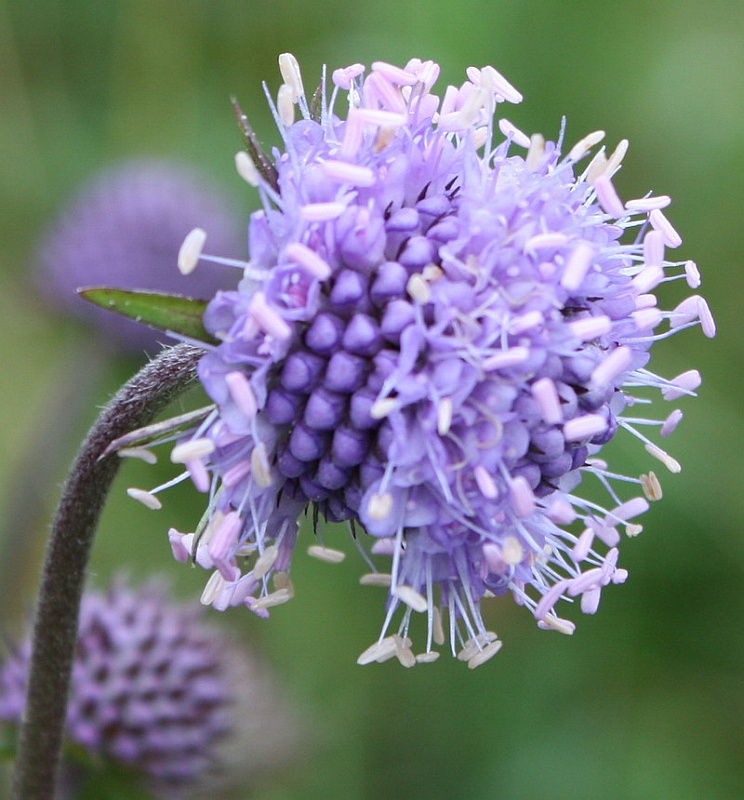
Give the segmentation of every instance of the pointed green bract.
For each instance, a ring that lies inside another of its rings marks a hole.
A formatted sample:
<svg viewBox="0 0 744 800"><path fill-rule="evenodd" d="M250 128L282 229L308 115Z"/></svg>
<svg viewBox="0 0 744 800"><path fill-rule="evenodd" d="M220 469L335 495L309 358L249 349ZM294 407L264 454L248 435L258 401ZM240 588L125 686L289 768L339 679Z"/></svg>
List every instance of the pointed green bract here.
<svg viewBox="0 0 744 800"><path fill-rule="evenodd" d="M125 290L103 287L79 289L80 296L96 305L152 327L177 334L207 343L217 342L204 328L202 318L207 305L207 301L167 293Z"/></svg>

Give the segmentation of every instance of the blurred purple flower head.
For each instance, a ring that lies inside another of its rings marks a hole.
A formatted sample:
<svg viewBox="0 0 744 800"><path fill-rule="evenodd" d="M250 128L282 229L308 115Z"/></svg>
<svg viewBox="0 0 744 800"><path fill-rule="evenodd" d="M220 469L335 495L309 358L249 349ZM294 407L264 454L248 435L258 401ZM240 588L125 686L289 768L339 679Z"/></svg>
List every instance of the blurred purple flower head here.
<svg viewBox="0 0 744 800"><path fill-rule="evenodd" d="M260 616L294 595L289 573L300 517L309 506L327 520L360 525L372 539L371 554L388 560L388 569L373 568L360 582L387 588L387 608L380 638L360 656L360 664L396 657L406 666L434 660L445 641L472 669L490 658L502 645L482 619L481 600L508 593L533 614L539 627L571 634L575 625L558 614L557 605L578 600L584 613L596 612L603 587L624 582L628 573L617 565L621 530L632 537L642 530L634 521L662 491L653 471L635 478L614 473L598 453L621 429L674 473L680 465L641 429L671 434L682 412L657 420L645 410L655 391L669 401L694 393L701 379L695 370L667 380L648 369L651 344L694 324L714 335L712 316L697 294L670 311L658 308L654 289L677 278L696 288L700 279L694 263L666 257L682 241L663 212L670 198L650 196L622 203L612 183L628 144L590 156L605 134L592 132L564 152L563 143L526 135L494 112L502 102L519 102L522 96L493 68L470 68L461 87L448 86L441 99L430 91L440 71L436 64L413 59L403 69L382 62L339 69L309 104L295 59L287 54L279 59L284 81L273 109L285 148L270 163L239 153L237 171L259 189L264 208L250 217L250 260L237 290L217 293L205 314L205 326L219 341L200 362L200 378L215 407L175 447L172 455L209 499L208 513L195 533L169 532L175 557L213 571L201 600L219 609L243 604ZM185 241L180 260L190 269L202 257L200 233ZM315 543L310 554L337 562L344 554ZM418 615L426 632L416 655L410 637ZM584 477L601 490L597 501L578 491ZM153 508L160 505L153 492L130 491Z"/></svg>
<svg viewBox="0 0 744 800"><path fill-rule="evenodd" d="M78 287L97 286L177 292L207 298L231 284L229 273L209 265L185 282L176 269L177 254L184 237L196 224L209 226L211 243L229 253L240 246L243 224L234 206L216 185L191 167L161 159L136 159L104 170L81 188L44 233L36 258L35 282L45 298L62 312L96 325L106 335L102 339L130 353L154 352L168 339L165 335L91 305L76 295Z"/></svg>
<svg viewBox="0 0 744 800"><path fill-rule="evenodd" d="M199 606L175 604L161 585L154 583L132 590L120 578L105 592L87 592L83 599L67 716L66 737L91 756L124 765L141 775L160 798L188 796L202 788L220 786L234 778L236 767L241 777L258 775L289 759L288 750L295 744L296 733L264 668L247 652L234 646L225 634L203 624ZM23 714L31 645L27 639L9 656L0 672L0 721L18 723ZM224 756L238 744L242 752ZM240 764L229 763L236 754Z"/></svg>

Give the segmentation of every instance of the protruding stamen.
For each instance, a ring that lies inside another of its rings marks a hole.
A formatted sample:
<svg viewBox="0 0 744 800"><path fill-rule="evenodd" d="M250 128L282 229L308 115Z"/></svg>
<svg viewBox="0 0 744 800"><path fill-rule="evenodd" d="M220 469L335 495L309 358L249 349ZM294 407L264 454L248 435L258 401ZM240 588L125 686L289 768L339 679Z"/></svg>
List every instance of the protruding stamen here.
<svg viewBox="0 0 744 800"><path fill-rule="evenodd" d="M628 368L632 361L633 356L633 352L629 346L619 346L602 360L592 373L590 381L591 385L596 388L603 387L610 384L622 373Z"/></svg>
<svg viewBox="0 0 744 800"><path fill-rule="evenodd" d="M604 432L607 428L607 420L603 416L595 414L587 414L573 418L566 422L563 427L564 435L567 441L577 441L590 438Z"/></svg>
<svg viewBox="0 0 744 800"><path fill-rule="evenodd" d="M273 480L266 452L265 445L261 442L257 442L251 452L251 475L256 485L262 488L267 488L272 485Z"/></svg>
<svg viewBox="0 0 744 800"><path fill-rule="evenodd" d="M609 333L612 327L612 322L610 318L604 315L600 315L581 319L569 323L569 328L573 336L581 341L589 341Z"/></svg>
<svg viewBox="0 0 744 800"><path fill-rule="evenodd" d="M262 578L270 571L277 559L279 554L279 550L278 546L274 544L264 549L263 553L258 557L252 570L253 576L257 579Z"/></svg>
<svg viewBox="0 0 744 800"><path fill-rule="evenodd" d="M531 515L535 509L535 497L529 484L524 476L518 476L509 483L509 489L511 504L515 514L521 518L525 518Z"/></svg>
<svg viewBox="0 0 744 800"><path fill-rule="evenodd" d="M383 419L399 407L399 401L393 398L383 398L375 401L371 407L369 412L371 417L374 419Z"/></svg>
<svg viewBox="0 0 744 800"><path fill-rule="evenodd" d="M269 305L263 292L256 292L253 296L249 305L249 309L253 317L260 326L270 335L279 340L283 340L287 339L291 336L292 330L287 322L280 316L278 312Z"/></svg>
<svg viewBox="0 0 744 800"><path fill-rule="evenodd" d="M498 489L496 484L489 472L481 465L477 465L473 471L477 486L481 493L488 499L495 499L498 495Z"/></svg>
<svg viewBox="0 0 744 800"><path fill-rule="evenodd" d="M239 410L247 419L251 419L256 415L258 408L257 400L252 388L249 380L245 374L239 371L232 371L225 376L225 383L231 398Z"/></svg>
<svg viewBox="0 0 744 800"><path fill-rule="evenodd" d="M598 200L604 211L611 216L618 218L626 214L625 207L620 199L608 173L604 172L596 177L594 181L594 187L596 191Z"/></svg>
<svg viewBox="0 0 744 800"><path fill-rule="evenodd" d="M417 663L431 663L435 661L440 657L440 653L435 651L428 651L424 653L416 654L415 658Z"/></svg>
<svg viewBox="0 0 744 800"><path fill-rule="evenodd" d="M345 559L346 555L344 552L330 548L318 545L313 545L308 548L308 554L312 557L325 562L335 564L341 563Z"/></svg>
<svg viewBox="0 0 744 800"><path fill-rule="evenodd" d="M575 291L579 288L592 264L595 254L595 250L593 246L587 242L580 241L574 249L568 259L561 279L561 284L567 291L571 292Z"/></svg>
<svg viewBox="0 0 744 800"><path fill-rule="evenodd" d="M588 134L578 141L571 149L568 154L567 158L572 161L577 161L584 157L593 147L604 139L605 135L604 131L598 130Z"/></svg>
<svg viewBox="0 0 744 800"><path fill-rule="evenodd" d="M557 424L563 421L563 413L557 389L553 380L547 376L536 381L532 384L531 389L532 396L539 406L544 422L549 425Z"/></svg>
<svg viewBox="0 0 744 800"><path fill-rule="evenodd" d="M360 654L357 660L357 665L365 665L374 662L378 662L386 660L394 656L396 652L396 642L394 636L388 636L381 640L374 643Z"/></svg>
<svg viewBox="0 0 744 800"><path fill-rule="evenodd" d="M376 176L373 170L367 167L352 164L345 161L331 160L329 159L322 163L322 170L327 177L336 182L364 188L370 187L374 185L376 181Z"/></svg>
<svg viewBox="0 0 744 800"><path fill-rule="evenodd" d="M416 76L409 72L401 68L386 62L380 61L376 61L371 63L371 68L374 72L378 72L393 83L402 86L412 86L416 84L418 80Z"/></svg>
<svg viewBox="0 0 744 800"><path fill-rule="evenodd" d="M684 266L686 279L688 286L693 289L698 288L701 284L701 276L698 268L695 262L691 260L686 261Z"/></svg>
<svg viewBox="0 0 744 800"><path fill-rule="evenodd" d="M532 236L525 242L524 249L527 253L548 249L553 249L562 247L568 240L568 236L561 232L548 232L537 234Z"/></svg>
<svg viewBox="0 0 744 800"><path fill-rule="evenodd" d="M277 98L277 110L279 119L284 127L288 128L292 126L295 120L295 107L292 88L285 83L279 87Z"/></svg>
<svg viewBox="0 0 744 800"><path fill-rule="evenodd" d="M226 583L219 571L214 571L207 582L200 598L200 603L203 605L211 605L212 603L223 590L225 587Z"/></svg>
<svg viewBox="0 0 744 800"><path fill-rule="evenodd" d="M285 603L293 598L293 593L286 589L280 589L276 591L268 594L250 603L250 609L255 611L280 605Z"/></svg>
<svg viewBox="0 0 744 800"><path fill-rule="evenodd" d="M644 498L636 497L623 503L608 513L606 522L610 522L617 525L617 520L625 522L648 511L648 503Z"/></svg>
<svg viewBox="0 0 744 800"><path fill-rule="evenodd" d="M681 466L678 461L660 448L652 444L646 444L645 449L650 455L663 463L669 471L675 474L681 472Z"/></svg>
<svg viewBox="0 0 744 800"><path fill-rule="evenodd" d="M503 641L497 640L499 641L494 641L487 645L481 652L477 653L468 660L468 669L475 669L490 659L497 654L503 645Z"/></svg>
<svg viewBox="0 0 744 800"><path fill-rule="evenodd" d="M150 492L134 487L129 487L127 491L128 496L138 501L151 510L159 510L162 508L162 504L156 496Z"/></svg>
<svg viewBox="0 0 744 800"><path fill-rule="evenodd" d="M683 417L683 412L679 409L674 409L668 416L662 425L660 433L662 437L666 438L674 431Z"/></svg>
<svg viewBox="0 0 744 800"><path fill-rule="evenodd" d="M529 148L530 144L530 138L505 118L501 118L498 123L499 129L504 136L511 139L515 144L524 148Z"/></svg>
<svg viewBox="0 0 744 800"><path fill-rule="evenodd" d="M488 65L482 68L482 84L486 79L490 82L492 89L506 101L515 104L521 103L523 99L523 95L499 72L493 66Z"/></svg>
<svg viewBox="0 0 744 800"><path fill-rule="evenodd" d="M611 176L618 170L628 150L629 144L628 139L621 139L613 152L606 161L605 171Z"/></svg>
<svg viewBox="0 0 744 800"><path fill-rule="evenodd" d="M647 212L656 209L660 210L668 206L671 202L671 197L664 195L658 196L651 196L644 198L630 200L625 203L626 209L634 213Z"/></svg>
<svg viewBox="0 0 744 800"><path fill-rule="evenodd" d="M519 346L506 349L496 353L484 359L481 365L484 371L490 371L498 369L504 369L524 363L530 356L530 348Z"/></svg>
<svg viewBox="0 0 744 800"><path fill-rule="evenodd" d="M359 584L367 586L390 587L392 583L392 576L388 573L368 573L361 576L359 580Z"/></svg>
<svg viewBox="0 0 744 800"><path fill-rule="evenodd" d="M238 151L235 156L235 164L236 170L240 177L253 187L258 187L261 181L261 177L259 172L249 155L246 151Z"/></svg>
<svg viewBox="0 0 744 800"><path fill-rule="evenodd" d="M481 652L490 645L498 641L498 635L491 631L480 633L475 637L467 640L464 644L463 648L457 653L458 660L464 661L468 661Z"/></svg>
<svg viewBox="0 0 744 800"><path fill-rule="evenodd" d="M702 384L702 379L698 370L688 370L672 379L669 386L662 388L662 395L665 400L672 401L680 398L686 395L693 395L695 391Z"/></svg>
<svg viewBox="0 0 744 800"><path fill-rule="evenodd" d="M157 464L157 458L156 454L144 447L133 447L131 448L122 448L117 451L117 455L122 458L135 458L143 461L151 465Z"/></svg>
<svg viewBox="0 0 744 800"><path fill-rule="evenodd" d="M213 453L215 449L215 445L212 440L205 438L196 438L176 445L171 452L170 458L172 463L185 463L190 460L203 458Z"/></svg>
<svg viewBox="0 0 744 800"><path fill-rule="evenodd" d="M440 436L445 436L449 431L452 423L453 415L453 404L451 398L443 398L439 403L437 409L437 431Z"/></svg>
<svg viewBox="0 0 744 800"><path fill-rule="evenodd" d="M525 158L526 167L533 172L539 167L545 150L545 141L543 135L536 133L530 137L530 142L527 154Z"/></svg>
<svg viewBox="0 0 744 800"><path fill-rule="evenodd" d="M409 278L406 286L409 296L414 300L422 305L426 304L430 301L431 291L429 284L423 276L419 273L414 273Z"/></svg>
<svg viewBox="0 0 744 800"><path fill-rule="evenodd" d="M661 266L655 265L651 265L643 268L631 281L632 286L640 294L646 294L657 286L664 278L664 271Z"/></svg>
<svg viewBox="0 0 744 800"><path fill-rule="evenodd" d="M194 271L199 261L206 239L206 232L200 228L195 228L188 233L183 242L178 253L177 264L179 270L183 275L187 275Z"/></svg>
<svg viewBox="0 0 744 800"><path fill-rule="evenodd" d="M657 501L662 499L663 495L662 488L657 476L652 470L647 474L642 474L640 477L642 488L647 499L651 501Z"/></svg>
<svg viewBox="0 0 744 800"><path fill-rule="evenodd" d="M664 239L663 235L660 231L652 230L647 233L643 241L643 256L646 267L662 267L664 260Z"/></svg>
<svg viewBox="0 0 744 800"><path fill-rule="evenodd" d="M339 202L327 202L323 203L313 203L302 206L300 210L300 215L301 219L307 222L325 222L340 217L346 209L346 204Z"/></svg>
<svg viewBox="0 0 744 800"><path fill-rule="evenodd" d="M649 220L653 228L661 232L664 238L665 245L673 249L679 247L682 243L682 238L661 210L655 209L649 213Z"/></svg>
<svg viewBox="0 0 744 800"><path fill-rule="evenodd" d="M297 60L293 54L289 53L284 53L279 56L278 62L281 75L284 82L289 88L291 92L291 98L293 102L297 102L304 94L304 89L299 65Z"/></svg>
<svg viewBox="0 0 744 800"><path fill-rule="evenodd" d="M327 279L332 273L331 267L320 255L310 248L303 244L298 242L292 242L287 245L284 252L286 257L296 264L302 267L314 277L322 281Z"/></svg>
<svg viewBox="0 0 744 800"><path fill-rule="evenodd" d="M573 635L575 628L575 624L568 620L560 618L552 614L548 614L543 619L538 622L538 626L547 629L551 629L556 631L565 635Z"/></svg>
<svg viewBox="0 0 744 800"><path fill-rule="evenodd" d="M392 594L412 609L420 613L426 611L428 606L426 598L410 586L403 585L399 585L392 590Z"/></svg>

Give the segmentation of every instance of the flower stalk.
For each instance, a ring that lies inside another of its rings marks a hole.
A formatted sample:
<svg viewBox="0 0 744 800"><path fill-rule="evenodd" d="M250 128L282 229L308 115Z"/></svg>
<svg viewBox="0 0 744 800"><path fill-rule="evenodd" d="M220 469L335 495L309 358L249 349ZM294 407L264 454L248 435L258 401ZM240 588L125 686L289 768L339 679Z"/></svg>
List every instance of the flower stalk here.
<svg viewBox="0 0 744 800"><path fill-rule="evenodd" d="M104 409L84 440L65 485L56 513L46 554L34 626L33 649L24 722L21 727L13 789L13 800L52 800L62 743L68 691L77 632L79 610L87 564L97 524L120 461L116 456L100 457L111 441L134 428L144 425L195 380L197 361L203 351L188 345L182 344L164 351L149 363L121 389Z"/></svg>

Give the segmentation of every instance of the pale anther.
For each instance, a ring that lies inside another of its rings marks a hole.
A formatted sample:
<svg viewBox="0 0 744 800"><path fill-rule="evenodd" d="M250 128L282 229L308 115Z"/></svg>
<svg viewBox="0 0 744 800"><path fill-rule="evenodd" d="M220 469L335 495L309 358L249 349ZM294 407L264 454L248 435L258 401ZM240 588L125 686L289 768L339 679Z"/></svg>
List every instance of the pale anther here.
<svg viewBox="0 0 744 800"><path fill-rule="evenodd" d="M423 305L429 302L431 292L429 284L423 276L419 273L414 273L409 277L407 284L407 291L410 297L417 302Z"/></svg>
<svg viewBox="0 0 744 800"><path fill-rule="evenodd" d="M117 451L117 455L122 458L135 458L143 461L149 464L153 465L157 463L157 457L155 453L143 447L132 447L130 448L122 448Z"/></svg>
<svg viewBox="0 0 744 800"><path fill-rule="evenodd" d="M650 455L663 463L669 471L675 474L681 472L681 466L678 461L661 449L652 444L646 444L645 449Z"/></svg>
<svg viewBox="0 0 744 800"><path fill-rule="evenodd" d="M568 159L572 161L577 161L589 152L593 147L604 139L605 135L605 131L597 130L585 136L576 143L571 149L568 154Z"/></svg>
<svg viewBox="0 0 744 800"><path fill-rule="evenodd" d="M647 474L642 474L640 477L642 488L647 499L651 501L657 501L662 499L663 494L661 485L657 477L653 471L651 471Z"/></svg>
<svg viewBox="0 0 744 800"><path fill-rule="evenodd" d="M235 156L235 164L236 170L239 176L250 185L254 187L259 187L261 180L261 175L247 152L243 151L238 151Z"/></svg>
<svg viewBox="0 0 744 800"><path fill-rule="evenodd" d="M178 253L177 264L179 271L184 275L190 274L196 267L200 258L206 239L206 232L200 228L195 228L188 233L183 242Z"/></svg>
<svg viewBox="0 0 744 800"><path fill-rule="evenodd" d="M425 612L428 606L426 598L410 586L403 585L399 585L392 590L392 594L415 611L420 613Z"/></svg>
<svg viewBox="0 0 744 800"><path fill-rule="evenodd" d="M280 589L272 593L266 595L254 601L250 605L251 610L258 610L276 606L283 604L292 599L293 595L288 589Z"/></svg>
<svg viewBox="0 0 744 800"><path fill-rule="evenodd" d="M359 583L362 585L384 587L386 588L391 586L392 582L392 576L388 573L368 573L360 576Z"/></svg>
<svg viewBox="0 0 744 800"><path fill-rule="evenodd" d="M128 496L138 501L151 510L159 510L162 508L162 504L158 498L150 492L134 487L132 487L127 489Z"/></svg>
<svg viewBox="0 0 744 800"><path fill-rule="evenodd" d="M344 560L346 555L344 552L330 548L318 545L313 545L308 548L308 553L310 556L322 561L335 564L340 563Z"/></svg>
<svg viewBox="0 0 744 800"><path fill-rule="evenodd" d="M444 398L438 403L437 414L437 431L440 436L444 436L449 432L453 417L453 406L451 398Z"/></svg>
<svg viewBox="0 0 744 800"><path fill-rule="evenodd" d="M214 452L215 446L211 440L206 438L199 438L181 443L175 446L171 452L170 458L172 463L185 463L190 460L203 458Z"/></svg>
<svg viewBox="0 0 744 800"><path fill-rule="evenodd" d="M484 648L481 652L477 653L468 660L468 669L474 669L489 660L498 653L504 643L501 640L492 642Z"/></svg>
<svg viewBox="0 0 744 800"><path fill-rule="evenodd" d="M262 488L266 488L272 485L273 481L268 461L264 444L259 442L254 447L251 453L251 475L256 485Z"/></svg>
<svg viewBox="0 0 744 800"><path fill-rule="evenodd" d="M275 544L266 548L256 561L252 571L254 577L259 579L265 576L269 571L277 560L279 553L279 548Z"/></svg>
<svg viewBox="0 0 744 800"><path fill-rule="evenodd" d="M297 102L300 97L304 95L304 91L300 68L297 60L293 54L289 53L284 53L280 55L278 60L280 72L283 80L291 91L292 101Z"/></svg>

